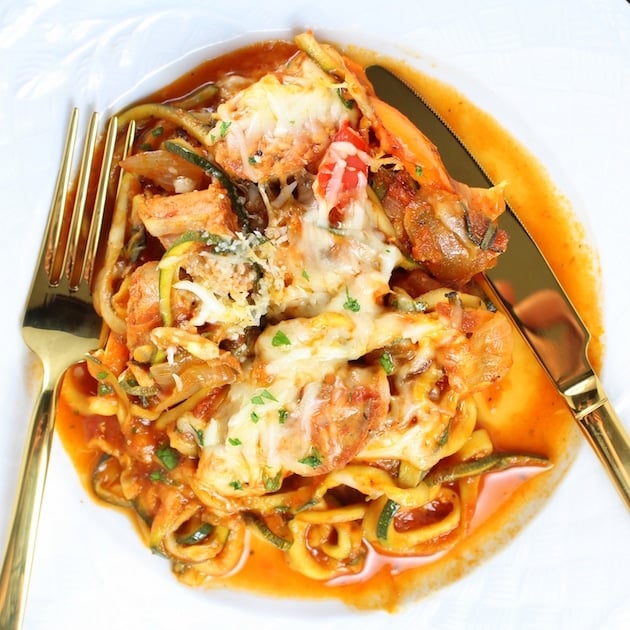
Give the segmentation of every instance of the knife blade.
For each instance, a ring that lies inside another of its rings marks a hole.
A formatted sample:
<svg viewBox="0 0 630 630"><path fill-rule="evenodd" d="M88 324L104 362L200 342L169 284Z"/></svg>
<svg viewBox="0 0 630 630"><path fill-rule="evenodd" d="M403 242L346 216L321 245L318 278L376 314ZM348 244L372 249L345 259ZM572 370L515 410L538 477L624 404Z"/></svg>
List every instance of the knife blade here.
<svg viewBox="0 0 630 630"><path fill-rule="evenodd" d="M498 223L510 236L509 245L496 266L482 274L478 281L493 303L511 319L566 402L572 414L611 478L626 505L630 510L630 440L623 424L606 396L602 383L589 362L587 349L590 338L589 332L544 256L520 220L508 205ZM455 179L470 186L485 187L493 184L485 172L461 141L419 94L386 67L374 65L367 68L367 75L378 96L406 115L436 146L450 175ZM535 328L528 325L525 314L531 307L553 309L557 316L546 322L538 322ZM509 281L512 294L509 300L502 290L505 281Z"/></svg>

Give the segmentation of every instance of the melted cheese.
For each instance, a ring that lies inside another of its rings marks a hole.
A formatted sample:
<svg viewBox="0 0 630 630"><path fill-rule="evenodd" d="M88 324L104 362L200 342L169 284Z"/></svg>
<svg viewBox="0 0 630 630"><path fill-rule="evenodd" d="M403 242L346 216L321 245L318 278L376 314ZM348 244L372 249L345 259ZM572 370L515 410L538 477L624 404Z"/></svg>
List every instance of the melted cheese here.
<svg viewBox="0 0 630 630"><path fill-rule="evenodd" d="M191 279L177 281L173 286L174 290L192 293L195 298L195 312L191 322L194 326L219 323L229 331L228 336L234 336L243 332L247 327L259 325L262 317L268 312L274 294L278 292L283 283L277 267L274 242L260 234L243 235L238 233L233 240L226 241L223 251L215 252L204 250L186 256L183 266Z"/></svg>
<svg viewBox="0 0 630 630"><path fill-rule="evenodd" d="M180 281L174 288L194 295L197 303L193 325L205 323L228 325L233 334L243 334L248 326L266 324L255 342L254 355L242 364L243 379L232 385L206 428L197 475L197 484L211 494L232 497L265 494L277 481L294 472L303 476L320 474L351 458L406 460L424 471L440 457L444 438L466 392L434 395L433 388L443 372L438 363L439 348L463 340L463 333L435 313L399 313L383 305L394 269L404 264L404 256L392 240L392 229L365 176L371 157L351 142L331 139L353 114L338 96L336 83L309 60L300 55L282 72L265 75L218 107L214 157L229 172L257 183L268 212L268 226L258 239L238 235L228 255L194 254L185 267L192 280ZM385 369L378 366L378 355L403 340L412 345L412 356L389 384ZM322 164L306 194L299 193L297 181L289 182L287 175L301 169L317 154ZM264 180L280 178L280 194L272 195Z"/></svg>
<svg viewBox="0 0 630 630"><path fill-rule="evenodd" d="M406 338L417 345L418 364L432 364L438 342L446 343L455 333L434 315L392 312L382 305L382 296L388 292L392 270L404 260L400 251L381 231L377 212L368 192L353 201L347 213L349 226L334 230L327 222L328 210L325 200L317 197L303 207L298 228L288 231L271 226L265 234L269 259L261 259L260 285L269 286L268 313L281 321L268 325L255 342L255 359L244 366L244 380L233 385L206 430L198 474L205 488L227 497L267 493L270 481L291 473L308 475L316 472L317 455L331 462L342 455L343 445L338 443L334 426L347 421L348 410L341 403L329 410L330 397L346 395L347 382L369 382L370 374L355 371L350 377L349 366L369 353ZM419 466L436 455L438 440L453 412L432 404L415 379L409 379L407 384L400 383L398 396L392 400L387 431L376 431L362 447L361 456L370 459L383 458L406 459ZM271 276L280 273L292 280L285 284L273 283ZM324 429L319 420L323 410L332 415ZM315 442L325 444L326 452L313 451ZM389 401L389 392L379 395ZM438 378L432 373L424 381ZM333 384L323 386L327 377ZM262 368L265 378L259 383Z"/></svg>
<svg viewBox="0 0 630 630"><path fill-rule="evenodd" d="M257 182L285 176L297 172L325 151L336 128L342 120L357 120L357 111L346 106L338 93L338 85L331 76L304 55L299 55L281 72L269 73L218 107L216 114L217 122L211 134L217 162L232 174Z"/></svg>

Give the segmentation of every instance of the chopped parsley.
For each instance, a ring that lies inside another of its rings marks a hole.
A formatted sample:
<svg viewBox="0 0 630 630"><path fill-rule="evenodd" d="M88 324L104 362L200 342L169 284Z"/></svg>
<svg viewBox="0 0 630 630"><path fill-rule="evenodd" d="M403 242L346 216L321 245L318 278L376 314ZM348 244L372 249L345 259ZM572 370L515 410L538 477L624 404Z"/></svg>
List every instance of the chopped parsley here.
<svg viewBox="0 0 630 630"><path fill-rule="evenodd" d="M97 395L100 396L104 396L112 393L114 391L113 390L112 386L107 383L101 382L99 382L97 389Z"/></svg>
<svg viewBox="0 0 630 630"><path fill-rule="evenodd" d="M232 481L228 484L235 490L242 490L243 488L242 484L240 481L236 480Z"/></svg>
<svg viewBox="0 0 630 630"><path fill-rule="evenodd" d="M109 377L109 372L105 371L101 371L96 375L99 381L97 387L97 395L102 396L107 395L113 393L113 389L111 385L103 381Z"/></svg>
<svg viewBox="0 0 630 630"><path fill-rule="evenodd" d="M273 492L277 491L280 487L281 483L281 471L278 471L274 477L270 477L265 473L263 476L265 490L268 492Z"/></svg>
<svg viewBox="0 0 630 630"><path fill-rule="evenodd" d="M291 342L287 335L281 330L278 330L273 337L271 342L273 347L275 347L291 345Z"/></svg>
<svg viewBox="0 0 630 630"><path fill-rule="evenodd" d="M226 134L232 122L228 121L221 121L220 124L220 136L221 138L225 137Z"/></svg>
<svg viewBox="0 0 630 630"><path fill-rule="evenodd" d="M277 398L267 390L265 389L260 392L261 393L256 395L251 398L251 403L254 405L264 405L268 401L278 402ZM250 415L250 419L253 423L257 423L260 419L259 414L255 411L251 411Z"/></svg>
<svg viewBox="0 0 630 630"><path fill-rule="evenodd" d="M322 461L321 455L316 448L312 447L310 453L306 456L297 461L300 463L306 465L314 469L321 465Z"/></svg>
<svg viewBox="0 0 630 630"><path fill-rule="evenodd" d="M163 465L169 470L173 470L176 466L179 460L179 455L177 451L168 445L163 445L156 450L156 455Z"/></svg>
<svg viewBox="0 0 630 630"><path fill-rule="evenodd" d="M379 362L382 367L387 375L391 375L394 371L394 364L392 356L389 351L385 351L379 359Z"/></svg>
<svg viewBox="0 0 630 630"><path fill-rule="evenodd" d="M150 473L150 479L153 481L163 481L164 479L164 471L162 470L155 470Z"/></svg>
<svg viewBox="0 0 630 630"><path fill-rule="evenodd" d="M280 424L284 424L285 423L287 419L289 414L287 409L283 408L281 408L278 412L278 420Z"/></svg>
<svg viewBox="0 0 630 630"><path fill-rule="evenodd" d="M418 165L416 165L415 168L415 173L417 177L418 177L422 176L423 170L422 166Z"/></svg>
<svg viewBox="0 0 630 630"><path fill-rule="evenodd" d="M264 389L261 393L251 398L251 403L257 405L263 405L267 401L271 401L278 402L277 400L268 390Z"/></svg>
<svg viewBox="0 0 630 630"><path fill-rule="evenodd" d="M359 312L361 307L357 299L350 296L349 292L346 286L346 300L344 304L343 303L343 308L352 312Z"/></svg>
<svg viewBox="0 0 630 630"><path fill-rule="evenodd" d="M234 446L238 446L242 444L242 442L239 438L235 438L229 437L228 440L229 444L233 445Z"/></svg>

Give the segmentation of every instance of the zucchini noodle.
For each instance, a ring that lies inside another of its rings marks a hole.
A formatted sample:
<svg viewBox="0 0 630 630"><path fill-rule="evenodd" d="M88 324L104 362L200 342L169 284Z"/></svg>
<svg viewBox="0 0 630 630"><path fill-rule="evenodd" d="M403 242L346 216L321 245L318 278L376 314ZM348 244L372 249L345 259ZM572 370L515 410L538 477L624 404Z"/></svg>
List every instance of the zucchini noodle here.
<svg viewBox="0 0 630 630"><path fill-rule="evenodd" d="M401 115L378 100L359 67L306 32L298 37L293 55L254 75L238 68L174 104L152 102L133 106L118 116L121 129L134 124L128 155L121 155L121 180L112 195L112 220L104 258L96 284L96 305L110 331L105 345L88 357L84 373L69 371L64 384L64 397L89 429L88 448L96 455L91 486L97 498L134 512L148 547L169 559L177 576L188 584L204 584L235 572L246 562L252 534L277 550L292 570L318 582L364 573L371 555L421 557L445 551L468 534L485 475L513 466L548 466L544 455L498 452L478 413L475 397L509 373L513 333L504 316L488 307L475 288L474 275L494 264L508 240L487 208L502 204L502 189L474 190L454 184L431 143ZM478 245L491 230L493 249Z"/></svg>

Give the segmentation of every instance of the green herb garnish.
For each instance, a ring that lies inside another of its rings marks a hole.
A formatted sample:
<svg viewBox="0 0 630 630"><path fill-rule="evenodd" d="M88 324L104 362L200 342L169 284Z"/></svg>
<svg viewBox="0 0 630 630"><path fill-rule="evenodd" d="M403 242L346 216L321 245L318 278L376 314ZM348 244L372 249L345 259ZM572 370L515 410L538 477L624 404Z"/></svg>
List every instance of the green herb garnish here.
<svg viewBox="0 0 630 630"><path fill-rule="evenodd" d="M276 398L269 391L265 389L259 394L251 398L251 403L256 405L260 405L265 404L265 400L271 401L278 402Z"/></svg>
<svg viewBox="0 0 630 630"><path fill-rule="evenodd" d="M272 346L275 347L291 345L291 341L287 336L282 330L278 330L272 339Z"/></svg>
<svg viewBox="0 0 630 630"><path fill-rule="evenodd" d="M104 396L112 393L114 391L113 390L112 386L108 384L103 382L99 382L97 389L97 395L100 396Z"/></svg>
<svg viewBox="0 0 630 630"><path fill-rule="evenodd" d="M385 351L379 359L379 362L382 367L387 375L391 375L393 372L395 367L391 353L389 351Z"/></svg>
<svg viewBox="0 0 630 630"><path fill-rule="evenodd" d="M306 456L297 461L300 463L308 466L312 468L316 468L321 465L322 462L321 455L316 448L312 447L310 453Z"/></svg>
<svg viewBox="0 0 630 630"><path fill-rule="evenodd" d="M274 477L270 477L265 474L263 475L264 483L265 490L269 492L273 492L277 491L280 487L281 483L281 471L278 471Z"/></svg>
<svg viewBox="0 0 630 630"><path fill-rule="evenodd" d="M360 311L360 304L356 298L350 296L349 292L346 286L346 301L343 305L343 308L352 312L356 312Z"/></svg>
<svg viewBox="0 0 630 630"><path fill-rule="evenodd" d="M150 473L150 479L153 481L163 481L164 479L164 471L162 470L155 470Z"/></svg>
<svg viewBox="0 0 630 630"><path fill-rule="evenodd" d="M176 466L179 460L179 455L177 451L171 447L167 445L163 445L156 450L156 455L163 465L169 470L173 470Z"/></svg>

